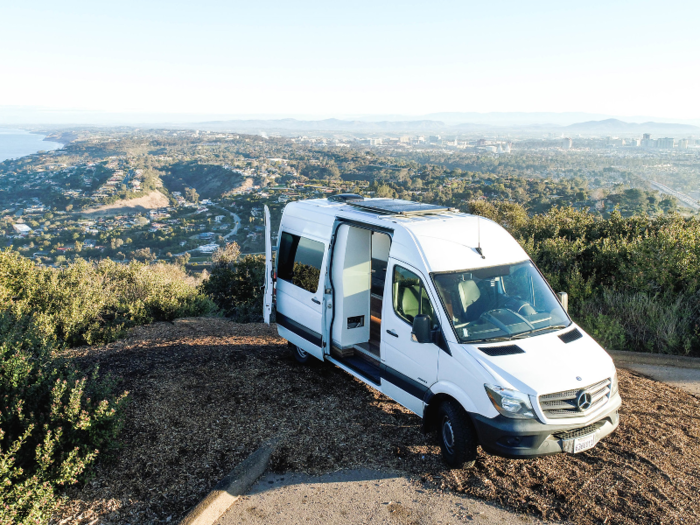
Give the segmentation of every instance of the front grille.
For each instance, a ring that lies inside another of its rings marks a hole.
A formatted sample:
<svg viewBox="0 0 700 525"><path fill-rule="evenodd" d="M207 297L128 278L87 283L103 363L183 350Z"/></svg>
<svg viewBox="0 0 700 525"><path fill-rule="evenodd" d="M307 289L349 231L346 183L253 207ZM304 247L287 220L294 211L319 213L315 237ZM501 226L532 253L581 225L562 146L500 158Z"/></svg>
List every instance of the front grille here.
<svg viewBox="0 0 700 525"><path fill-rule="evenodd" d="M540 406L545 417L549 419L553 419L577 417L581 417L596 410L606 404L610 396L611 379L606 379L597 383L581 389L575 389L549 394L539 396ZM590 406L582 410L578 406L577 400L584 393L590 394Z"/></svg>
<svg viewBox="0 0 700 525"><path fill-rule="evenodd" d="M585 436L591 434L595 432L605 424L604 420L585 427L562 432L557 433L553 434L555 438L564 440L573 439Z"/></svg>

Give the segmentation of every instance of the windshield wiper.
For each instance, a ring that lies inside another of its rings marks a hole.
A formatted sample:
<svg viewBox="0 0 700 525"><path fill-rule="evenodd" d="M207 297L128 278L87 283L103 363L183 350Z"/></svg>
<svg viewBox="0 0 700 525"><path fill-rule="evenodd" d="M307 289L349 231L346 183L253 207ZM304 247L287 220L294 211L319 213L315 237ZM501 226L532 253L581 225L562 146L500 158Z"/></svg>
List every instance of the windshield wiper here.
<svg viewBox="0 0 700 525"><path fill-rule="evenodd" d="M522 339L536 333L548 330L560 330L566 328L571 325L550 325L552 326L542 327L512 335L495 337L491 338L473 339L464 341L465 344L498 342L509 341L520 339Z"/></svg>
<svg viewBox="0 0 700 525"><path fill-rule="evenodd" d="M465 340L464 343L469 344L475 343L496 342L509 341L514 339L514 336L498 336L500 337Z"/></svg>
<svg viewBox="0 0 700 525"><path fill-rule="evenodd" d="M553 326L542 327L518 334L512 337L512 339L521 339L528 336L532 335L532 334L547 330L558 330L566 328L569 325L551 325Z"/></svg>

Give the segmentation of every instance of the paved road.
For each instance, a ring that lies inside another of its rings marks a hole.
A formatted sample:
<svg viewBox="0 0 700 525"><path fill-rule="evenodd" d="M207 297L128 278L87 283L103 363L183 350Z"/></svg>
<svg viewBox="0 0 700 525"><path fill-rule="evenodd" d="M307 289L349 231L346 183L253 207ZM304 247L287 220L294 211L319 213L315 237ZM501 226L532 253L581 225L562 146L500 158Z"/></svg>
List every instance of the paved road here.
<svg viewBox="0 0 700 525"><path fill-rule="evenodd" d="M356 524L427 525L468 523L473 524L497 524L512 525L547 523L530 517L516 514L467 496L426 489L421 484L396 474L363 469L359 470L345 470L317 477L300 474L266 474L251 489L247 495L233 505L226 514L217 521L216 525L253 524L278 525L304 524L315 525Z"/></svg>
<svg viewBox="0 0 700 525"><path fill-rule="evenodd" d="M628 369L642 374L651 378L683 389L695 395L700 396L700 369L694 368L685 368L662 365L656 365L644 363L634 363L624 362L617 365L619 367Z"/></svg>
<svg viewBox="0 0 700 525"><path fill-rule="evenodd" d="M227 234L223 237L226 241L232 236L237 235L238 231L239 228L241 224L241 220L239 216L233 212L229 212L231 216L234 220L234 228ZM225 208L220 208L223 209Z"/></svg>

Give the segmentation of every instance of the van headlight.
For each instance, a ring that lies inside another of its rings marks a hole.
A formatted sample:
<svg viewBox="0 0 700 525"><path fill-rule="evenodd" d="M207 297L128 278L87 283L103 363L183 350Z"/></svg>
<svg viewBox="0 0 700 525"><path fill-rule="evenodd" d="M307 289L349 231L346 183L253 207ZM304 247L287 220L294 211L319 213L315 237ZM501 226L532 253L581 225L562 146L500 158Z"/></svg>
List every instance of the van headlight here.
<svg viewBox="0 0 700 525"><path fill-rule="evenodd" d="M615 371L611 384L611 392L610 396L611 398L618 393L619 388L617 371Z"/></svg>
<svg viewBox="0 0 700 525"><path fill-rule="evenodd" d="M510 418L525 419L536 418L529 396L518 391L510 389L506 389L499 386L489 384L485 384L485 389L488 396L496 409L503 415Z"/></svg>

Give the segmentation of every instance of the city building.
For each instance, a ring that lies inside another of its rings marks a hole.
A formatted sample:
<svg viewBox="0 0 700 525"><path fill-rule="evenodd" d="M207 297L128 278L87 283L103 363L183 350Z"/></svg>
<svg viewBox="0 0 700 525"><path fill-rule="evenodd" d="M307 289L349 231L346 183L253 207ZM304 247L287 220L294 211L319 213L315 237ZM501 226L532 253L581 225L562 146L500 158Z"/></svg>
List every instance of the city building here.
<svg viewBox="0 0 700 525"><path fill-rule="evenodd" d="M674 147L674 140L675 139L666 137L667 138L661 138L657 139L656 144L657 142L657 148L666 149L673 149Z"/></svg>
<svg viewBox="0 0 700 525"><path fill-rule="evenodd" d="M656 147L656 140L655 140L651 138L651 134L645 133L641 141L641 145L643 148L647 148L647 149Z"/></svg>

